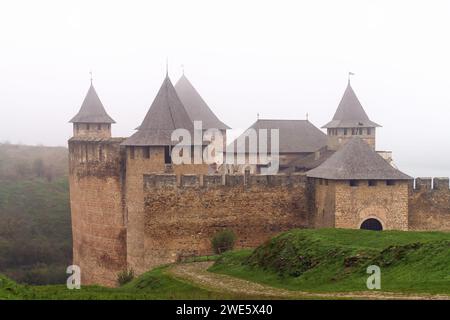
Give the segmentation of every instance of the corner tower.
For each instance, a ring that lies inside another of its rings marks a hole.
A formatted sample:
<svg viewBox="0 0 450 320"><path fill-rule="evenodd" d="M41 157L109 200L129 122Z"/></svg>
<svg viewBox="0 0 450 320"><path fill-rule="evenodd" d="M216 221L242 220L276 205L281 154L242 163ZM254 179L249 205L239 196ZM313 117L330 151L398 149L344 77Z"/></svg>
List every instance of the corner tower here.
<svg viewBox="0 0 450 320"><path fill-rule="evenodd" d="M193 137L194 127L192 122L177 94L167 74L155 98L142 123L134 134L121 144L126 153L126 181L125 185L127 221L127 264L139 275L154 266L149 261L153 262L158 260L158 249L163 245L159 242L167 241L167 239L153 239L151 234L147 236L146 231L150 228L145 224L144 205L144 174L175 173L179 178L181 174L208 174L208 164L173 164L172 159L172 149L177 143L171 139L172 133L178 129L188 130ZM147 237L153 241L144 241Z"/></svg>
<svg viewBox="0 0 450 320"><path fill-rule="evenodd" d="M73 137L111 138L111 124L116 123L107 113L94 87L91 78L91 83L85 98L79 111L70 121L73 125Z"/></svg>
<svg viewBox="0 0 450 320"><path fill-rule="evenodd" d="M327 129L328 143L328 148L331 150L337 150L352 137L358 137L362 139L366 142L375 150L376 142L376 128L381 126L370 120L363 108L353 89L352 88L349 80L343 96L334 115L332 120L322 127Z"/></svg>
<svg viewBox="0 0 450 320"><path fill-rule="evenodd" d="M112 287L117 285L117 274L126 269L126 229L124 217L124 199L122 195L124 170L120 144L125 139L111 137L111 124L115 122L106 112L91 82L90 87L79 112L71 121L74 127L74 136L68 140L69 154L69 179L73 248L73 264L79 266L81 270L81 285L99 284Z"/></svg>

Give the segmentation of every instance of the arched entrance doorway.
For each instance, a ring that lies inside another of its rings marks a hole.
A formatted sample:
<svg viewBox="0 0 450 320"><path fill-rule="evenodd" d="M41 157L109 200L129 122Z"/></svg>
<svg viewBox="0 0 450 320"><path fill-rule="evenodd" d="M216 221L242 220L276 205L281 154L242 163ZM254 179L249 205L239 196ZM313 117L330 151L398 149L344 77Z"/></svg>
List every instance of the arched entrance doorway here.
<svg viewBox="0 0 450 320"><path fill-rule="evenodd" d="M377 219L373 218L368 218L370 219L367 219L361 224L360 229L378 231L382 231L383 229L382 224Z"/></svg>

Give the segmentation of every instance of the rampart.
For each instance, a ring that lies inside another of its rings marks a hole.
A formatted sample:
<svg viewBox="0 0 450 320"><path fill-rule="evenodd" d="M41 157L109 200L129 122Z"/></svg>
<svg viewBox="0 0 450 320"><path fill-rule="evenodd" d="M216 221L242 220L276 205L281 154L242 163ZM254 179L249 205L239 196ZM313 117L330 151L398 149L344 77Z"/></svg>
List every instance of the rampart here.
<svg viewBox="0 0 450 320"><path fill-rule="evenodd" d="M409 230L440 231L450 231L450 197L449 178L416 178L413 186L412 184L409 200Z"/></svg>
<svg viewBox="0 0 450 320"><path fill-rule="evenodd" d="M277 233L294 228L308 228L310 200L308 182L307 178L301 174L268 176L260 175L183 175L178 179L176 175L158 174L144 175L144 239L142 239L144 247L144 270L160 264L174 262L185 256L212 254L211 239L216 232L225 229L231 229L237 236L236 248L256 247Z"/></svg>

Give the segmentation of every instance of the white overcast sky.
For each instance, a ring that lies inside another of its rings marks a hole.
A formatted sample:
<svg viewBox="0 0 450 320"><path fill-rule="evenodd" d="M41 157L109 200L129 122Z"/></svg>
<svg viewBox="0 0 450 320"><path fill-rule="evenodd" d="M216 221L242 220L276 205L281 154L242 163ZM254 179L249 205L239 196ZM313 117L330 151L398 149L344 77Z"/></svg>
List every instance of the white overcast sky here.
<svg viewBox="0 0 450 320"><path fill-rule="evenodd" d="M78 111L89 85L89 71L93 69L95 86L108 112L118 122L113 128L114 136L128 136L143 119L164 77L166 56L169 60L171 80L175 83L181 74L181 65L185 65L185 73L220 119L235 129L243 129L255 122L257 112L263 118L304 119L309 112L309 118L318 128L331 119L345 88L349 71L355 72L352 85L370 118L383 126L377 133L377 150L393 150L395 160L400 169L413 176L450 176L450 1L229 1L79 1L13 1L1 0L0 5L0 141L29 144L65 145L72 132L68 120Z"/></svg>

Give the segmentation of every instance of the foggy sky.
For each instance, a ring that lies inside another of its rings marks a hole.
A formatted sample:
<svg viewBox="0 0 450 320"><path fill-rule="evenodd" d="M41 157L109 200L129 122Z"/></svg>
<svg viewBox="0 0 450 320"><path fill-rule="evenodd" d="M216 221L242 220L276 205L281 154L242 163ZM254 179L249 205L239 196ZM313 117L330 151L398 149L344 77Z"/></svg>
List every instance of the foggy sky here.
<svg viewBox="0 0 450 320"><path fill-rule="evenodd" d="M72 134L72 128L68 121L79 109L89 86L89 70L93 70L95 87L108 112L117 122L113 127L113 136L129 136L142 121L164 78L166 56L169 60L169 73L173 83L177 82L184 64L186 75L220 119L233 128L245 129L255 121L258 112L261 118L304 119L307 112L311 122L320 127L332 118L346 85L348 71L355 72L352 85L370 119L384 126L377 131L377 150L393 150L395 162L402 171L414 176L450 176L449 128L450 112L450 18L450 3L446 1L246 1L24 1L1 1L0 8L0 141L29 144L65 145Z"/></svg>

